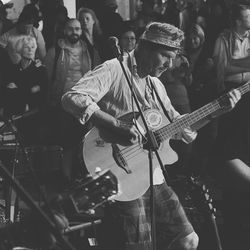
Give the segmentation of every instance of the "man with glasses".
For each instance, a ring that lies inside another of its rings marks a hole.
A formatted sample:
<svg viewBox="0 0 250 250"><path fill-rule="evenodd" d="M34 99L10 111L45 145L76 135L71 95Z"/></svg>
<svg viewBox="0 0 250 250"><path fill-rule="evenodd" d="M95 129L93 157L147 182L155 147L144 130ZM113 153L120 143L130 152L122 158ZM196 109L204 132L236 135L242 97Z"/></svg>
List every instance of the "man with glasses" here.
<svg viewBox="0 0 250 250"><path fill-rule="evenodd" d="M120 46L123 51L130 52L135 49L136 43L136 36L134 30L128 26L127 28L126 26L121 34L119 41Z"/></svg>

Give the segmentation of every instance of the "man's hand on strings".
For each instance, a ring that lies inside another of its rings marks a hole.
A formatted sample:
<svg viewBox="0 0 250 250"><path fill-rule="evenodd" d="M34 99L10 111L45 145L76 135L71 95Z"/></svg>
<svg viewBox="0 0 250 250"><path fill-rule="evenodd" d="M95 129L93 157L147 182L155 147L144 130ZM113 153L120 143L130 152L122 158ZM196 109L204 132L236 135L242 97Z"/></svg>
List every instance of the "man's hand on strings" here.
<svg viewBox="0 0 250 250"><path fill-rule="evenodd" d="M122 120L117 119L110 115L100 110L97 110L92 116L91 120L94 124L99 129L100 135L106 142L110 143L114 143L126 146L132 145L137 143L141 141L142 137L136 126L135 126L133 122L122 121Z"/></svg>
<svg viewBox="0 0 250 250"><path fill-rule="evenodd" d="M117 121L117 125L116 129L117 133L121 135L121 140L119 144L124 145L132 145L138 143L142 141L142 136L134 124L129 124L125 122L118 120Z"/></svg>
<svg viewBox="0 0 250 250"><path fill-rule="evenodd" d="M212 118L214 118L230 111L234 108L237 103L241 98L241 94L239 90L235 89L232 90L220 98L219 103L221 108L217 111L211 114Z"/></svg>

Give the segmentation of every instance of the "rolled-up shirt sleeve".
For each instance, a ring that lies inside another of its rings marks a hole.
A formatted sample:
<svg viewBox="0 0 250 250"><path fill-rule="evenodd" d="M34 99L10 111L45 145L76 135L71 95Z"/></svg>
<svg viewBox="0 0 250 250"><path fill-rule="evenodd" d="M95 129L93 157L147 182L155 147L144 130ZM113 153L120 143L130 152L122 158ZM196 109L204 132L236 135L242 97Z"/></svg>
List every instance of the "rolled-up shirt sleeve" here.
<svg viewBox="0 0 250 250"><path fill-rule="evenodd" d="M90 118L94 112L100 109L98 105L89 97L87 95L83 95L71 92L66 92L62 98L62 105L65 110L74 116L83 124L85 124Z"/></svg>
<svg viewBox="0 0 250 250"><path fill-rule="evenodd" d="M107 62L97 67L94 71L90 71L82 78L67 92L63 95L62 100L62 105L65 110L74 116L83 124L87 122L95 111L99 110L100 108L97 104L101 99L109 90L114 78L112 74L111 69L109 62Z"/></svg>

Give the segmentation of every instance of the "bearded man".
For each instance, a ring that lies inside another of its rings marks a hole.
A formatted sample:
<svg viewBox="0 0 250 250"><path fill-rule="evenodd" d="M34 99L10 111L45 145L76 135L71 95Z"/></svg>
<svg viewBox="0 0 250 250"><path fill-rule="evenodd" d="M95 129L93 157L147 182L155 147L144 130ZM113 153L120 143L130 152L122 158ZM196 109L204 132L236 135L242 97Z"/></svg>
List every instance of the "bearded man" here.
<svg viewBox="0 0 250 250"><path fill-rule="evenodd" d="M64 39L59 39L55 46L49 49L45 59L45 64L48 72L49 80L49 109L47 113L49 122L48 127L48 139L50 144L59 145L63 147L63 157L62 166L64 174L67 180L71 180L72 166L77 164L73 164L73 159L76 153L75 149L81 136L80 135L83 129L75 118L61 109L61 96L70 89L83 77L85 73L91 69L91 59L85 42L80 39L82 31L80 22L76 19L69 19L65 25L64 32Z"/></svg>

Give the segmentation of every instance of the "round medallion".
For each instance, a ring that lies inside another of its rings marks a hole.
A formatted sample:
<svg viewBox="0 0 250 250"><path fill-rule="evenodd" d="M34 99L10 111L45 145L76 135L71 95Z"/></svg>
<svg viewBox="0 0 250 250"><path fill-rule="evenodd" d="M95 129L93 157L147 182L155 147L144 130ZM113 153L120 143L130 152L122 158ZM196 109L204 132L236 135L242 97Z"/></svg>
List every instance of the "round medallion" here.
<svg viewBox="0 0 250 250"><path fill-rule="evenodd" d="M154 129L156 129L160 127L162 123L162 117L161 113L157 110L148 110L147 112L146 110L145 118L148 125L150 127Z"/></svg>

